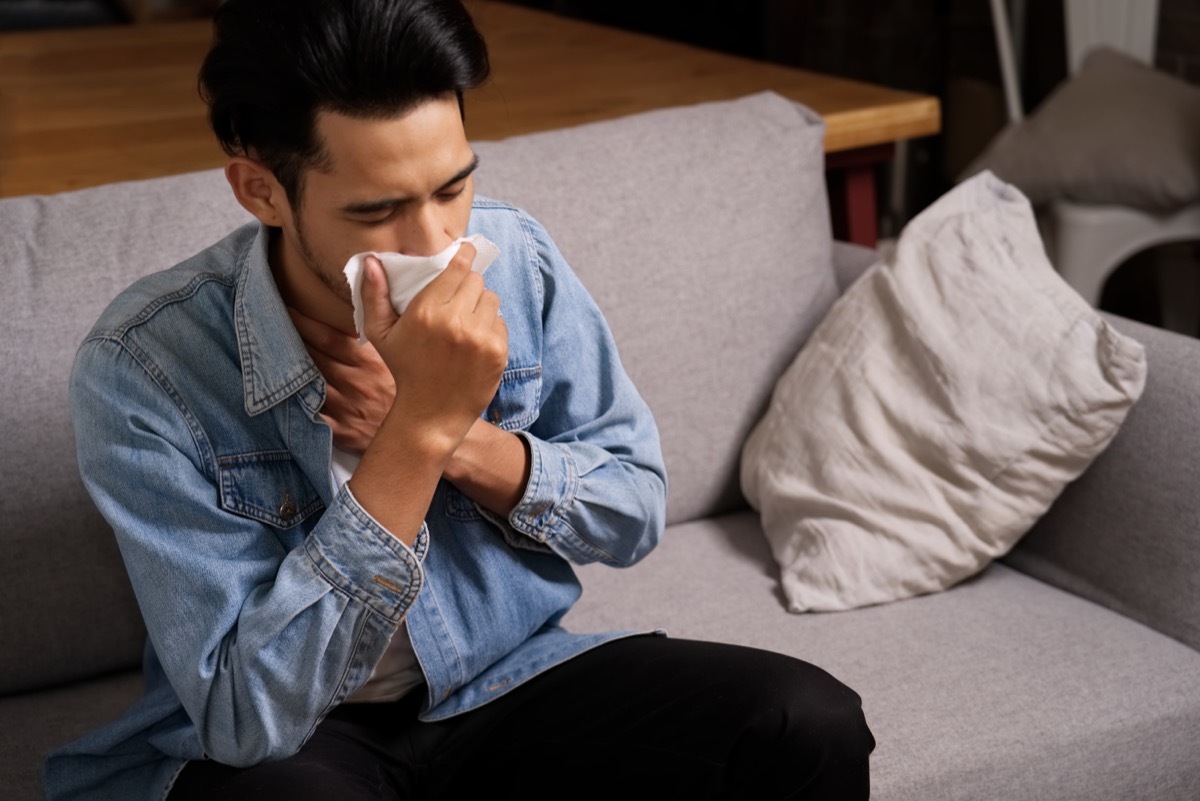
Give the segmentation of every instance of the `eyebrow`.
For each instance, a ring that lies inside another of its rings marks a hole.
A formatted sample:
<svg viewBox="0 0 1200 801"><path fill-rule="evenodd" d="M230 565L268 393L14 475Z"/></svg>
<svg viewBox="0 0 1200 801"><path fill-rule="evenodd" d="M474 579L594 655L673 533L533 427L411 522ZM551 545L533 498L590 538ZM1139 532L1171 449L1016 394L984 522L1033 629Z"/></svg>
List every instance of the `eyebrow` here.
<svg viewBox="0 0 1200 801"><path fill-rule="evenodd" d="M415 197L400 197L350 203L340 209L342 213L357 215L368 214L391 209L414 201ZM474 154L470 163L436 189L434 190L434 194L441 192L469 177L477 168L479 164L479 156Z"/></svg>

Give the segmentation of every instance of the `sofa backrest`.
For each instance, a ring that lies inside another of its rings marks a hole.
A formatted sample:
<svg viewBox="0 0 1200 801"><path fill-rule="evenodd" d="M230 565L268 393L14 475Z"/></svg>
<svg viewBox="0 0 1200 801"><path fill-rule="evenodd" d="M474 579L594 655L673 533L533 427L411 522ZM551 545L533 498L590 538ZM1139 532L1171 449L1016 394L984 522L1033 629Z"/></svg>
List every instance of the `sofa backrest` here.
<svg viewBox="0 0 1200 801"><path fill-rule="evenodd" d="M736 464L742 441L767 402L773 383L836 295L823 171L823 126L812 113L773 95L760 95L738 101L678 109L476 146L482 159L477 191L523 206L542 221L607 313L626 365L660 422L670 481L669 519L677 522L740 507ZM1 694L59 683L138 663L143 635L141 622L110 531L92 506L77 475L66 382L76 348L108 300L137 277L185 259L250 218L234 201L219 169L190 175L112 185L53 196L0 200L0 263L9 282L0 299L0 334L8 349L0 368L0 408L5 409L7 434L0 445L0 544L9 562L0 585Z"/></svg>
<svg viewBox="0 0 1200 801"><path fill-rule="evenodd" d="M765 407L775 381L837 295L824 170L823 125L813 112L766 93L734 101L658 111L612 121L476 146L481 159L477 190L523 207L542 222L603 309L616 337L623 363L654 412L660 428L669 481L668 521L681 522L744 507L737 476L741 445Z"/></svg>
<svg viewBox="0 0 1200 801"><path fill-rule="evenodd" d="M6 433L0 446L0 526L0 549L5 555L7 580L0 583L0 642L6 643L0 663L0 693L56 684L138 663L144 631L110 531L91 503L78 476L67 397L67 381L76 348L109 300L137 277L184 259L247 219L246 213L229 199L229 189L220 170L156 180L126 183L52 196L0 200L0 260L7 285L0 297L0 337L6 352L0 367L0 408L4 409Z"/></svg>

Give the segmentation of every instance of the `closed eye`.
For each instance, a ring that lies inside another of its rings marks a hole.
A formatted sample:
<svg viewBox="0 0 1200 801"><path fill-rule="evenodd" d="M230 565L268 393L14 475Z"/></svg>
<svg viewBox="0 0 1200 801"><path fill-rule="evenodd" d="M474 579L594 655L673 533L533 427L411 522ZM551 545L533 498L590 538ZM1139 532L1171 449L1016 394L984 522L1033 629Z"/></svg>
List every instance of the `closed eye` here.
<svg viewBox="0 0 1200 801"><path fill-rule="evenodd" d="M420 201L412 197L384 199L359 203L352 203L342 208L341 212L358 224L368 227L380 226L392 220L403 206ZM478 156L473 155L472 161L433 193L433 199L440 203L450 203L460 198L467 188L470 177L479 165Z"/></svg>
<svg viewBox="0 0 1200 801"><path fill-rule="evenodd" d="M457 199L462 196L466 189L466 181L462 181L456 188L448 188L437 193L435 196L440 202L450 202Z"/></svg>
<svg viewBox="0 0 1200 801"><path fill-rule="evenodd" d="M354 221L359 224L366 227L376 227L384 225L393 219L399 211L399 206L397 205L388 212L384 216L367 219L360 219Z"/></svg>

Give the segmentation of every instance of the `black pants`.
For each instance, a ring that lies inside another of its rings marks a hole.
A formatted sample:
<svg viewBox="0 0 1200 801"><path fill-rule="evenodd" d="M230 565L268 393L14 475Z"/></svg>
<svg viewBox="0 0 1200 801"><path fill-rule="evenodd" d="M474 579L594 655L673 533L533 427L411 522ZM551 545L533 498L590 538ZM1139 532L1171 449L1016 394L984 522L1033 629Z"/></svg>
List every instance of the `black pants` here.
<svg viewBox="0 0 1200 801"><path fill-rule="evenodd" d="M245 799L253 801L460 799L506 797L529 799L775 799L865 799L869 797L868 756L875 744L863 717L859 696L819 668L780 654L736 646L653 637L639 637L611 642L555 668L483 707L439 723L417 722L418 693L394 703L345 705L332 711L297 755L241 770L210 762L189 762L170 795L170 801Z"/></svg>

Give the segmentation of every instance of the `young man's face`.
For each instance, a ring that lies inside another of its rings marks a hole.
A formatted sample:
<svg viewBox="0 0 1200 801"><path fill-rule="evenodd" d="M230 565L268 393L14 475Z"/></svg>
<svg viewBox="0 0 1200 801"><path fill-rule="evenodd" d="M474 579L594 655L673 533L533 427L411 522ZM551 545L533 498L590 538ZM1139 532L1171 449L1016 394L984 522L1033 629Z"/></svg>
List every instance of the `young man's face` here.
<svg viewBox="0 0 1200 801"><path fill-rule="evenodd" d="M474 195L472 173L477 163L466 137L457 98L452 94L423 103L401 117L389 119L359 119L323 111L317 118L317 133L330 162L328 168L307 170L299 210L292 209L292 224L284 226L282 243L286 260L302 262L348 304L351 295L342 271L350 256L363 251L396 252L421 256L437 254L466 232Z"/></svg>

